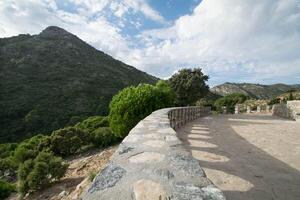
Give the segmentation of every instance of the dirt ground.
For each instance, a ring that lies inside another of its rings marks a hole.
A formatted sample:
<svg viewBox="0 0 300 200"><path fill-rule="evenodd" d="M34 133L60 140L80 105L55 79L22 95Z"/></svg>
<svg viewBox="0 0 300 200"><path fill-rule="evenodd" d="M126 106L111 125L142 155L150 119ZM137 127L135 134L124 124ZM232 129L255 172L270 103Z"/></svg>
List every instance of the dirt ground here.
<svg viewBox="0 0 300 200"><path fill-rule="evenodd" d="M95 150L67 159L69 166L67 171L64 177L58 182L54 184L50 187L44 190L37 192L32 195L25 197L25 200L75 200L79 199L80 195L87 190L88 186L92 183L89 179L89 174L93 172L93 173L97 173L103 169L106 165L115 151L118 146L115 146L100 150ZM10 197L6 200L17 200L18 198L17 194L15 194Z"/></svg>
<svg viewBox="0 0 300 200"><path fill-rule="evenodd" d="M208 178L223 191L228 200L300 200L300 123L279 118L264 114L246 114L242 115L214 115L196 120L177 131L179 136L183 141L186 147L200 163L206 173Z"/></svg>

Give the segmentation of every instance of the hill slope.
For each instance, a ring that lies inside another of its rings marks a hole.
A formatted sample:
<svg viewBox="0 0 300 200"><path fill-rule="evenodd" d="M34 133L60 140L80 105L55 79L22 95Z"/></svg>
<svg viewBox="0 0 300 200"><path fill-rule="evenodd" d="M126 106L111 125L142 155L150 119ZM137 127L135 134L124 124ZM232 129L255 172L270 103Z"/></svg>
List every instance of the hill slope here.
<svg viewBox="0 0 300 200"><path fill-rule="evenodd" d="M224 83L224 84L216 86L212 88L211 87L211 92L224 96L228 94L235 93L242 93L249 96L253 98L262 99L270 99L275 97L287 91L292 90L300 90L300 84L294 85L277 84L271 85L249 84L251 83Z"/></svg>
<svg viewBox="0 0 300 200"><path fill-rule="evenodd" d="M0 39L0 138L0 142L11 141L38 133L48 133L53 130L75 122L88 116L95 115L103 115L107 113L109 104L111 97L124 87L141 83L155 83L158 79L121 62L90 46L74 35L58 27L51 26L45 29L38 35L21 35L14 37Z"/></svg>

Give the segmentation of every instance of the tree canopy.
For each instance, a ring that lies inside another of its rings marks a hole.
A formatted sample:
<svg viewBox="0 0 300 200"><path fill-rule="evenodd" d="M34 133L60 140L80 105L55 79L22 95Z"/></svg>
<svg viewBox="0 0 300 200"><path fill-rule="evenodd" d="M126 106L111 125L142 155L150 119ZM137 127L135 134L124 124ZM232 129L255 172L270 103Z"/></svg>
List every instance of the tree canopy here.
<svg viewBox="0 0 300 200"><path fill-rule="evenodd" d="M191 105L195 103L198 99L205 97L209 90L209 86L205 82L210 78L206 75L204 75L201 68L196 68L194 69L184 69L180 70L175 74L168 80L169 84L176 94L176 99L175 104L178 106L182 106Z"/></svg>

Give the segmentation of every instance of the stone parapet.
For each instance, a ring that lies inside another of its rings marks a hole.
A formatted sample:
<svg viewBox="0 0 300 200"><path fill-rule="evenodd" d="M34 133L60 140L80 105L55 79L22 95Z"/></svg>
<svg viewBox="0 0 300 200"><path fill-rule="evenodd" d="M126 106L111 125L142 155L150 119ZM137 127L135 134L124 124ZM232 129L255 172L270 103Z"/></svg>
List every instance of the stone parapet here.
<svg viewBox="0 0 300 200"><path fill-rule="evenodd" d="M272 114L280 117L287 118L299 121L300 117L300 100L296 100L292 101L287 101L287 103L282 103L273 105L272 112Z"/></svg>
<svg viewBox="0 0 300 200"><path fill-rule="evenodd" d="M198 161L192 157L191 153L185 150L174 129L178 129L185 124L195 119L209 114L211 108L187 107L182 108L169 108L156 111L137 124L119 146L107 167L98 174L87 192L83 197L84 200L185 200L200 199L225 200L224 195L206 176Z"/></svg>

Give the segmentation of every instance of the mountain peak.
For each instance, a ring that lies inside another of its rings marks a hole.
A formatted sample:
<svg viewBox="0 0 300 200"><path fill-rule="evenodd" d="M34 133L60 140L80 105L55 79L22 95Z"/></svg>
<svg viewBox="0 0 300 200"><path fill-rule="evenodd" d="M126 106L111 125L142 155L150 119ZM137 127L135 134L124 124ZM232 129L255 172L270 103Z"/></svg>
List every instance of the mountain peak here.
<svg viewBox="0 0 300 200"><path fill-rule="evenodd" d="M55 26L50 26L48 27L42 31L39 35L40 37L49 38L54 38L61 37L65 38L70 37L74 37L74 35L73 35L67 31L62 28Z"/></svg>

